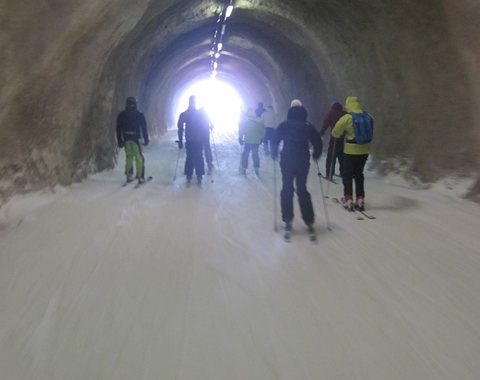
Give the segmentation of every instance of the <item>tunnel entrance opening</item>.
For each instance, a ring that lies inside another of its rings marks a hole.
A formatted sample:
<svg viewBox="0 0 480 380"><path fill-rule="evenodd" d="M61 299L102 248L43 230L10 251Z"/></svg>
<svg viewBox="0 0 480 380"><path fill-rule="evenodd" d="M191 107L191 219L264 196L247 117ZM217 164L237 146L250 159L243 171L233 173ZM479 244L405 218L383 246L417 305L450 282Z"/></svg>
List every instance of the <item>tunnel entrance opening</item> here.
<svg viewBox="0 0 480 380"><path fill-rule="evenodd" d="M188 106L188 100L191 95L195 95L197 99L197 108L204 108L208 115L214 127L215 134L224 139L230 138L237 133L240 114L244 108L244 101L235 88L230 84L224 81L214 78L210 78L195 82L185 89L178 98L175 114L177 119L181 112L185 111Z"/></svg>

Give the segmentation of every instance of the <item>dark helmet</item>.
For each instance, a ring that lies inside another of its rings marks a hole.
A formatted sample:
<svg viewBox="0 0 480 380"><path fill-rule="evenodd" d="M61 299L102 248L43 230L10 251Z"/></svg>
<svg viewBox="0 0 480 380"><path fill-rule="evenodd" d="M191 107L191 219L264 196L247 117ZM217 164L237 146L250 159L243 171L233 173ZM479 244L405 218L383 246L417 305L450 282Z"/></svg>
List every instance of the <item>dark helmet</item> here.
<svg viewBox="0 0 480 380"><path fill-rule="evenodd" d="M126 106L129 107L135 107L137 106L137 102L135 97L128 97L126 100Z"/></svg>
<svg viewBox="0 0 480 380"><path fill-rule="evenodd" d="M337 101L333 101L331 104L331 109L342 111L343 110L343 106Z"/></svg>
<svg viewBox="0 0 480 380"><path fill-rule="evenodd" d="M289 107L287 114L287 120L303 122L306 122L308 114L306 109L302 106L294 106L290 108Z"/></svg>

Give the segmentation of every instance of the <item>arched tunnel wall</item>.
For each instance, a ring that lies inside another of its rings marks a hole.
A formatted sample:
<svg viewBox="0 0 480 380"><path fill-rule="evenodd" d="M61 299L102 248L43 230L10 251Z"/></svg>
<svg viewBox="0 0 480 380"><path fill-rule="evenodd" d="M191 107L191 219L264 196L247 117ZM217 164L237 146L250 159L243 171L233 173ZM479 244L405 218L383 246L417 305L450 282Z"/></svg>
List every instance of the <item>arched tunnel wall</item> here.
<svg viewBox="0 0 480 380"><path fill-rule="evenodd" d="M292 97L300 97L309 109L311 122L318 124L332 99L342 99L351 94L357 95L376 120L374 163L381 171L391 167L400 158L409 163L410 171L428 182L450 174L473 176L478 182L470 195L479 200L480 122L476 114L480 104L479 33L479 4L473 0L409 0L401 2L390 0L351 1L317 0L238 0L228 25L220 75L230 79L244 77L240 91L256 93L252 96L270 98L282 116ZM83 2L46 0L27 4L11 0L2 0L0 7L1 92L0 97L0 193L3 201L12 194L80 180L89 173L110 168L114 165L116 156L114 126L116 115L122 108L126 96L137 96L152 128L161 133L171 121L172 93L209 67L209 51L217 14L223 3L215 1L171 0L166 1L88 0Z"/></svg>

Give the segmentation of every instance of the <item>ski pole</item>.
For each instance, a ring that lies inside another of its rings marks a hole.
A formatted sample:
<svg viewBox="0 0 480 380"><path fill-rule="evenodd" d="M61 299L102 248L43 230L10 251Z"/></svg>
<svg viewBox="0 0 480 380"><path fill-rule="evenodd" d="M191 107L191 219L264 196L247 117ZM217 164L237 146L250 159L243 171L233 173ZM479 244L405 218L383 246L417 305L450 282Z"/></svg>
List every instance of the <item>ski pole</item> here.
<svg viewBox="0 0 480 380"><path fill-rule="evenodd" d="M330 183L333 179L333 168L335 164L336 156L336 139L334 139L333 143L333 147L331 157L331 162L329 174L329 180L327 184L327 186L325 198L329 198L329 193ZM334 138L333 136L330 138Z"/></svg>
<svg viewBox="0 0 480 380"><path fill-rule="evenodd" d="M273 188L274 186L273 193L273 199L274 221L273 226L274 224L274 231L276 232L278 231L277 226L277 222L276 224L277 218L277 178L276 161L277 160L273 159Z"/></svg>
<svg viewBox="0 0 480 380"><path fill-rule="evenodd" d="M178 151L176 163L175 170L174 174L173 181L175 181L177 177L177 171L180 158L182 149L179 148ZM177 146L179 142L178 140L174 142L178 143L177 144Z"/></svg>
<svg viewBox="0 0 480 380"><path fill-rule="evenodd" d="M219 164L217 152L216 147L214 140L213 130L211 129L210 128L210 133L212 140L213 150L215 155L215 159L217 164L217 168L219 168Z"/></svg>
<svg viewBox="0 0 480 380"><path fill-rule="evenodd" d="M245 145L243 144L241 145L240 146L240 160L239 171L239 175L242 175L242 171L243 167L242 164L244 149L245 149Z"/></svg>
<svg viewBox="0 0 480 380"><path fill-rule="evenodd" d="M316 161L317 170L322 198L325 215L327 229L330 231L332 231L330 224L327 208L324 194L323 189L322 181L318 161Z"/></svg>
<svg viewBox="0 0 480 380"><path fill-rule="evenodd" d="M213 184L214 182L214 173L212 172L215 172L211 169L209 169L210 182ZM218 169L218 166L217 167Z"/></svg>

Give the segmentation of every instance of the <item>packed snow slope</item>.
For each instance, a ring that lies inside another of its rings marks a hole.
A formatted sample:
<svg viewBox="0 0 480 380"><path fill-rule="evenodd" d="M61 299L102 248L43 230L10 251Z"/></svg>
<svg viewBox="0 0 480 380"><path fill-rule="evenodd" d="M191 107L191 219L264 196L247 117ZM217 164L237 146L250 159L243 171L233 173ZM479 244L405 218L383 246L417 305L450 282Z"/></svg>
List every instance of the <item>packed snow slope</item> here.
<svg viewBox="0 0 480 380"><path fill-rule="evenodd" d="M317 216L318 245L312 244L297 214L291 243L285 243L280 232L273 232L274 193L272 161L263 157L259 179L250 173L246 178L238 176L240 147L231 141L215 141L219 166L210 182L186 188L182 171L184 155L180 159L177 181L173 182L177 151L172 135L146 148L147 173L155 178L142 188L123 187L123 161L114 171L93 176L82 183L50 193L13 198L0 212L0 379L93 379L266 380L270 379L473 380L480 375L480 285L480 206L437 191L417 190L391 185L367 172L367 207L378 219L358 221L328 199L327 207L334 231L327 231L316 168L312 167L309 184ZM331 185L330 195L341 196L341 185Z"/></svg>

